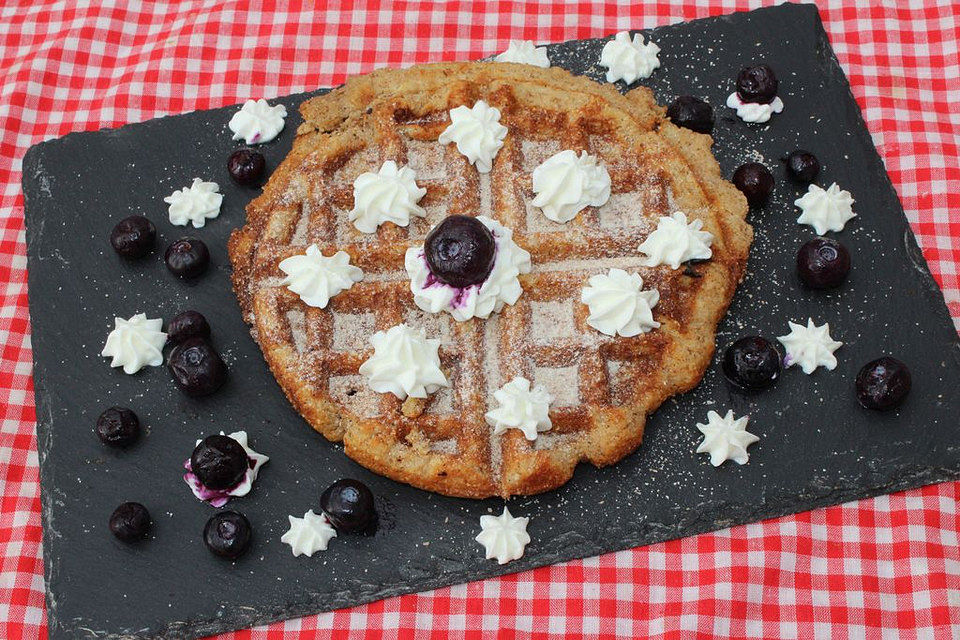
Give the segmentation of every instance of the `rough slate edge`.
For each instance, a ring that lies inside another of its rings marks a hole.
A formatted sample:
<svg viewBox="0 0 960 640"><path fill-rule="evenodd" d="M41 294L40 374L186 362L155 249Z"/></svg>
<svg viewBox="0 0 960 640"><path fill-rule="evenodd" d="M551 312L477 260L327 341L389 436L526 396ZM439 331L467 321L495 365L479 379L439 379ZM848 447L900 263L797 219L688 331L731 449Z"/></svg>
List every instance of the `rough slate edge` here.
<svg viewBox="0 0 960 640"><path fill-rule="evenodd" d="M329 597L322 608L311 603L286 607L279 611L251 614L235 611L211 623L194 623L157 632L172 637L203 635L293 617L315 613L319 610L363 603L398 594L428 589L527 569L543 565L614 550L610 545L602 545L578 535L570 537L562 552L524 559L503 567L491 563L478 570L445 573L442 577L418 578L416 587L393 586L358 595L348 592ZM804 508L813 508L960 477L959 469L924 469L867 490L854 486L835 488L823 487L821 494L804 496ZM671 527L640 528L631 535L618 539L616 548L626 548L674 538L680 535L690 535L755 520L757 516L746 513L734 519L719 521L705 517L689 522L680 522ZM905 246L944 323L952 326L942 295L923 260L912 233L906 224L904 235ZM793 11L798 20L814 21L821 47L821 58L825 63L824 73L845 81L813 7L783 7L761 11ZM49 432L44 432L47 424L46 389L37 375L38 424L38 438L42 477L49 475L44 463ZM874 165L873 169L883 175L885 188L889 191L888 198L897 198L867 131L864 126L857 133ZM39 145L30 151L24 161L25 182L38 164L43 146ZM764 518L792 513L797 510L785 502L776 510L767 505L757 511ZM67 637L69 630L57 626L55 615L51 615L51 637ZM862 125L862 118L851 97L850 107L856 122ZM50 509L44 508L44 525ZM706 20L727 20L726 16ZM559 45L561 52L571 45ZM44 532L45 540L49 533L45 525ZM27 189L28 202L32 200L31 194ZM49 563L45 563L45 571L50 571ZM31 229L28 225L28 248ZM558 58L567 57L558 51Z"/></svg>

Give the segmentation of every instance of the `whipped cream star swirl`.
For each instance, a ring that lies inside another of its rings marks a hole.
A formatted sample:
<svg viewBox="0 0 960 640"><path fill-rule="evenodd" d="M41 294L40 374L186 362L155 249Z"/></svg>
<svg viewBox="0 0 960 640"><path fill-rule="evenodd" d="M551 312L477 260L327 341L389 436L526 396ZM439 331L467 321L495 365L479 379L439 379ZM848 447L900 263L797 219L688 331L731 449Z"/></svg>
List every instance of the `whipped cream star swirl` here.
<svg viewBox="0 0 960 640"><path fill-rule="evenodd" d="M164 202L168 203L168 213L170 222L175 225L184 226L191 222L196 229L204 226L207 219L216 218L219 214L223 196L218 191L219 187L217 183L204 181L196 177L190 186L173 192L170 196L164 197Z"/></svg>
<svg viewBox="0 0 960 640"><path fill-rule="evenodd" d="M331 256L324 256L315 243L306 248L306 254L291 256L281 261L278 266L287 276L280 282L293 292L297 294L304 303L312 307L325 308L332 297L349 288L363 279L362 269L349 264L350 257L345 251L339 251Z"/></svg>
<svg viewBox="0 0 960 640"><path fill-rule="evenodd" d="M417 204L426 193L426 189L416 185L416 173L407 166L400 167L393 161L385 161L377 173L367 172L357 177L353 184L354 206L349 213L349 219L360 232L373 234L382 223L391 222L401 227L408 227L411 216L425 217L425 210Z"/></svg>
<svg viewBox="0 0 960 640"><path fill-rule="evenodd" d="M291 515L288 516L289 530L281 536L281 542L290 546L294 557L304 555L311 557L315 552L327 550L328 544L331 539L337 536L336 530L329 522L324 514L315 514L312 509L306 512L301 519Z"/></svg>
<svg viewBox="0 0 960 640"><path fill-rule="evenodd" d="M653 319L652 310L659 301L660 296L658 290L641 290L643 283L639 274L629 274L622 269L611 268L607 274L598 274L591 277L581 293L581 302L588 305L590 312L586 323L606 335L629 337L648 332L659 327L660 323Z"/></svg>
<svg viewBox="0 0 960 640"><path fill-rule="evenodd" d="M790 331L788 335L777 337L778 341L782 343L786 351L783 362L787 368L797 363L806 375L812 374L820 365L831 371L837 366L837 359L833 354L843 343L832 339L829 333L829 323L825 323L818 328L809 317L806 326L787 321Z"/></svg>
<svg viewBox="0 0 960 640"><path fill-rule="evenodd" d="M523 291L517 275L531 272L530 254L513 241L511 230L486 216L476 216L478 220L488 228L494 237L496 248L493 268L484 283L461 288L452 286L440 281L431 273L422 247L410 247L405 253L405 267L411 280L411 290L414 296L414 301L420 309L432 313L447 311L459 322L475 317L486 319L493 313L501 311L504 305L516 303Z"/></svg>
<svg viewBox="0 0 960 640"><path fill-rule="evenodd" d="M459 152L468 158L470 163L475 165L479 173L489 173L492 168L492 161L502 146L508 129L499 123L501 115L499 109L489 106L484 100L478 100L472 108L459 106L449 111L451 122L438 138L439 143L444 145L454 142Z"/></svg>
<svg viewBox="0 0 960 640"><path fill-rule="evenodd" d="M745 122L752 123L764 123L770 120L772 114L782 112L784 108L784 104L780 98L776 97L769 103L745 102L741 99L736 91L735 91L728 96L726 104L729 108L735 109L738 117Z"/></svg>
<svg viewBox="0 0 960 640"><path fill-rule="evenodd" d="M552 156L535 168L532 174L533 191L536 195L531 204L540 208L546 217L554 222L563 223L570 221L586 206L601 206L610 199L611 179L605 167L597 161L597 158L582 151L579 156L573 150L564 150Z"/></svg>
<svg viewBox="0 0 960 640"><path fill-rule="evenodd" d="M108 335L101 356L112 358L110 367L121 367L126 374L134 374L145 366L160 366L163 362L162 348L166 342L167 334L161 331L162 319L148 319L144 313L139 313L126 320L118 317L115 318L115 327Z"/></svg>
<svg viewBox="0 0 960 640"><path fill-rule="evenodd" d="M249 460L248 468L242 480L236 485L228 489L211 489L205 486L192 471L190 457L184 464L186 472L182 477L193 493L199 500L207 502L212 506L218 508L224 506L231 497L242 497L249 493L258 475L260 467L269 461L269 457L253 450L248 444L248 437L246 431L236 431L227 436L238 442L245 451ZM199 444L202 440L197 440L195 444ZM224 431L220 431L220 435L224 435Z"/></svg>
<svg viewBox="0 0 960 640"><path fill-rule="evenodd" d="M517 376L494 393L494 399L498 402L498 407L485 413L485 418L488 424L494 427L493 435L499 435L512 428L519 429L527 440L532 441L536 440L538 433L550 430L553 426L549 416L549 406L553 399L543 386L538 385L532 388L529 379Z"/></svg>
<svg viewBox="0 0 960 640"><path fill-rule="evenodd" d="M654 267L663 264L669 265L672 269L678 269L681 263L691 260L706 260L712 256L711 244L714 235L702 230L703 220L695 219L688 223L685 213L679 211L667 216L663 216L659 218L657 227L639 247L639 251L649 256L643 264L648 267Z"/></svg>
<svg viewBox="0 0 960 640"><path fill-rule="evenodd" d="M440 341L436 339L427 339L423 328L414 329L405 324L399 324L386 331L378 331L370 339L375 353L360 366L359 373L367 377L369 386L377 393L392 393L402 401L408 397L423 398L443 387L449 387L450 383L440 368L439 349Z"/></svg>
<svg viewBox="0 0 960 640"><path fill-rule="evenodd" d="M525 531L530 519L526 517L513 517L506 506L500 516L485 515L480 517L481 531L475 538L485 549L487 559L496 559L500 565L522 557L526 546L530 541L530 535Z"/></svg>
<svg viewBox="0 0 960 640"><path fill-rule="evenodd" d="M549 68L550 64L546 47L536 47L532 41L521 40L519 41L511 40L507 49L495 57L496 62L508 62L533 65L542 68Z"/></svg>
<svg viewBox="0 0 960 640"><path fill-rule="evenodd" d="M229 129L233 132L233 140L243 139L248 144L264 143L274 139L284 128L287 111L283 105L272 106L263 98L256 100L247 100L238 112L234 114L228 124Z"/></svg>
<svg viewBox="0 0 960 640"><path fill-rule="evenodd" d="M812 226L819 236L831 231L837 232L842 231L847 221L857 216L851 208L854 201L850 192L841 189L836 182L825 190L814 184L809 184L807 193L793 203L802 210L796 222Z"/></svg>
<svg viewBox="0 0 960 640"><path fill-rule="evenodd" d="M660 67L658 56L660 49L654 42L645 43L642 34L635 34L632 39L627 31L623 31L616 34L614 38L605 44L601 53L600 66L607 67L606 80L612 83L622 79L627 84L631 84L641 78L648 78L654 70Z"/></svg>
<svg viewBox="0 0 960 640"><path fill-rule="evenodd" d="M710 457L710 462L715 468L728 460L732 460L738 464L743 465L750 459L746 448L759 441L759 437L745 430L750 416L744 416L735 420L733 410L729 410L722 419L719 414L714 411L709 411L707 424L697 423L697 428L705 436L695 453L708 453Z"/></svg>

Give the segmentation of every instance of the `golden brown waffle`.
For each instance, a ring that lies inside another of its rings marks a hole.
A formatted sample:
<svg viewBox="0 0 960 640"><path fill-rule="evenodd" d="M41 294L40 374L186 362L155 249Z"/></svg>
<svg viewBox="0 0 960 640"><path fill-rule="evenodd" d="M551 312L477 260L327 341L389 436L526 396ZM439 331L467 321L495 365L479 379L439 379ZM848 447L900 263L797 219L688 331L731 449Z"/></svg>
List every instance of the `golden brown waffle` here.
<svg viewBox="0 0 960 640"><path fill-rule="evenodd" d="M711 138L672 126L645 87L621 96L615 89L560 70L501 63L462 63L378 71L301 105L304 120L292 150L248 210L248 224L233 233L230 244L235 289L245 316L279 384L305 420L330 440L343 442L347 455L379 474L442 494L475 498L539 493L565 484L581 459L603 466L617 461L640 445L647 415L671 395L693 388L702 376L714 351L714 332L743 273L752 236L745 199L722 176L710 152ZM532 273L520 276L524 291L518 302L486 320L455 321L449 314L428 314L415 307L403 263L405 249L422 243L428 231L448 214L489 215L514 231L514 240L532 254ZM426 329L427 337L441 338L441 365L452 384L423 402L373 392L357 369L371 353L369 336L402 322ZM586 150L603 160L612 178L612 196L605 206L586 209L568 224L554 224L530 205L532 168L560 149ZM589 327L579 293L589 277L612 267L638 272L662 296L653 313L661 328L633 338L609 337ZM364 171L376 171L385 159L412 166L427 194L421 202L428 214L404 229L387 222L374 234L359 233L348 220L354 179ZM342 248L365 273L363 281L333 298L326 309L309 308L282 285L278 261L303 251L316 242L326 256ZM441 146L436 139L449 122L448 110L480 99L498 108L509 131L490 174L480 175L452 145ZM683 269L646 268L637 247L655 227L657 218L679 209L700 220L714 236L712 260ZM484 418L497 388L519 374L547 388L556 399L550 409L553 428L530 443L515 429L494 437Z"/></svg>

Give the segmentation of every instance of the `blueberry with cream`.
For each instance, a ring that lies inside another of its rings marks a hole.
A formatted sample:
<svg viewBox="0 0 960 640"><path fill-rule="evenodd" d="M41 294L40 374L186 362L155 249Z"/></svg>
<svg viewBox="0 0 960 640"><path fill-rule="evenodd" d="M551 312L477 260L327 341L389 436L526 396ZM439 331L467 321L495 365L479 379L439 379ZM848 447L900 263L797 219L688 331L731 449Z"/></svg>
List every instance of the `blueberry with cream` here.
<svg viewBox="0 0 960 640"><path fill-rule="evenodd" d="M238 497L247 495L257 477L260 467L268 461L270 457L260 454L249 447L245 430L227 434L212 435L198 441L192 455L184 464L186 471L183 478L197 498L219 508L226 504L231 497Z"/></svg>
<svg viewBox="0 0 960 640"><path fill-rule="evenodd" d="M405 254L405 266L411 281L411 290L418 307L430 313L449 312L457 321L464 321L474 317L487 318L507 304L514 304L523 291L517 276L531 270L530 254L512 240L512 231L486 216L474 217L455 215L447 218L429 233L423 247L410 247Z"/></svg>
<svg viewBox="0 0 960 640"><path fill-rule="evenodd" d="M726 103L728 107L736 110L738 116L744 121L750 123L764 123L770 120L773 114L782 112L784 107L782 100L777 95L779 83L774 71L767 65L761 64L744 68L739 72L736 83L737 90L729 95Z"/></svg>

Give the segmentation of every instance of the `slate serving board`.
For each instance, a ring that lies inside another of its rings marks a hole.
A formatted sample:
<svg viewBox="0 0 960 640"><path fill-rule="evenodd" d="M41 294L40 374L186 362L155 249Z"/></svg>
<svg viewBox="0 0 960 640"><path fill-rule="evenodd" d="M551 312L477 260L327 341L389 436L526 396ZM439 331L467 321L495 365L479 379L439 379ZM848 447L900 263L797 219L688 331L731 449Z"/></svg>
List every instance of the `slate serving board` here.
<svg viewBox="0 0 960 640"><path fill-rule="evenodd" d="M662 66L646 81L662 104L683 93L705 96L716 108L715 151L726 175L746 160L761 160L779 179L771 203L750 215L757 236L744 282L718 332L719 349L745 334L784 335L787 320L830 322L834 337L844 342L837 369L808 376L789 368L776 388L754 397L733 393L719 375L717 358L696 390L668 402L650 419L643 448L611 469L580 468L569 485L548 494L510 501L513 513L529 516L532 541L522 559L503 567L485 559L475 537L480 514L501 510L501 501L458 500L426 493L368 473L308 427L288 405L243 324L230 287L225 242L255 192L230 183L224 159L235 146L225 126L236 107L186 114L94 133L78 133L32 147L23 162L50 637L194 637L640 545L960 477L960 348L941 293L932 279L813 6L790 5L655 29L648 34L660 45ZM167 319L182 309L195 308L211 319L215 342L231 369L230 383L213 397L196 401L178 393L162 366L126 376L98 355L113 318L140 312ZM201 529L213 510L193 497L181 479L182 463L202 434L243 428L256 449L272 457L250 495L229 505L246 513L256 530L252 549L233 565L213 557L201 543ZM820 184L836 181L854 194L858 215L838 236L853 253L854 271L841 290L823 293L800 290L793 272L794 252L813 232L797 223L792 201L803 191L786 180L779 158L797 146L813 150L825 165ZM287 527L286 516L317 507L321 489L340 476L360 477L379 497L383 525L374 537L341 537L313 558L296 558L278 540ZM162 198L197 176L217 181L226 195L221 216L195 232L210 245L214 268L193 286L175 281L162 265L162 247L185 232L169 224ZM779 73L786 110L766 126L742 124L723 103L742 64L769 61ZM861 410L853 395L853 380L860 365L885 353L907 360L914 374L914 391L902 409L884 414ZM747 465L714 467L694 451L701 437L695 426L712 409L751 415L750 430L761 437ZM115 256L106 240L115 221L133 213L146 213L158 226L160 251L132 264ZM133 449L117 453L102 446L91 431L97 414L112 403L133 407L150 433ZM112 508L126 499L145 503L155 518L153 537L132 547L115 541L105 525ZM552 63L600 80L599 56L604 39L551 45ZM262 148L273 168L287 152L298 124L297 104L321 91L279 99L291 113L282 136Z"/></svg>

